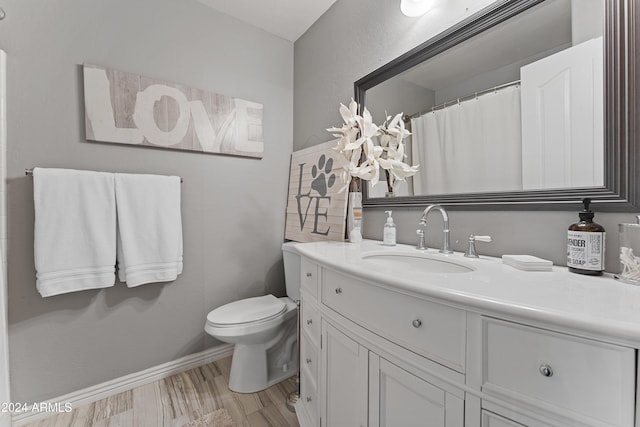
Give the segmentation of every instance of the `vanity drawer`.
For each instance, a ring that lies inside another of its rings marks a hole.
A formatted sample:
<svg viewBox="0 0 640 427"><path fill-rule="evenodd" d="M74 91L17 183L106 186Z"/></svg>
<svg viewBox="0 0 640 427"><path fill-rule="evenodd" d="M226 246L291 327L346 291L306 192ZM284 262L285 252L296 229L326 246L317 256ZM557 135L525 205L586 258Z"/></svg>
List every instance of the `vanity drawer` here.
<svg viewBox="0 0 640 427"><path fill-rule="evenodd" d="M555 408L557 412L569 411L611 426L633 426L634 413L635 353L632 349L498 320L485 318L483 322L484 346L483 353L483 391L510 400L517 400L541 409Z"/></svg>
<svg viewBox="0 0 640 427"><path fill-rule="evenodd" d="M300 365L304 367L309 373L315 384L317 384L319 367L319 363L318 350L317 348L304 333L301 337L301 344Z"/></svg>
<svg viewBox="0 0 640 427"><path fill-rule="evenodd" d="M326 269L323 273L322 303L349 319L395 343L441 364L460 372L464 372L465 362L466 316L464 311L383 288Z"/></svg>
<svg viewBox="0 0 640 427"><path fill-rule="evenodd" d="M306 333L312 341L315 346L319 348L320 334L320 314L316 305L310 297L308 293L302 291L301 320L302 331Z"/></svg>
<svg viewBox="0 0 640 427"><path fill-rule="evenodd" d="M303 257L301 259L301 288L307 291L316 299L318 295L319 275L319 270L318 265L307 259Z"/></svg>
<svg viewBox="0 0 640 427"><path fill-rule="evenodd" d="M305 410L312 422L312 426L319 426L319 421L318 410L319 402L317 396L317 389L315 381L311 377L309 371L303 367L300 371L301 378L300 381L300 399Z"/></svg>

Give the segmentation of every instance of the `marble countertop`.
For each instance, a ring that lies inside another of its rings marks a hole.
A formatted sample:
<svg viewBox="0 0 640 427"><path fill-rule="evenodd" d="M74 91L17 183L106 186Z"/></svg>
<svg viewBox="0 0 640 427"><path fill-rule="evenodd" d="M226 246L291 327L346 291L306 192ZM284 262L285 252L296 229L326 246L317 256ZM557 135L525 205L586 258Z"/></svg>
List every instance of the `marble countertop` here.
<svg viewBox="0 0 640 427"><path fill-rule="evenodd" d="M580 332L590 336L600 337L627 345L640 346L640 287L617 281L610 273L599 276L589 276L570 273L566 267L553 266L552 271L522 271L503 263L500 258L482 256L478 259L465 258L462 253L439 254L437 249L417 250L413 246L405 245L386 247L380 242L366 240L359 244L343 242L319 242L298 244L297 248L302 255L324 266L403 291L418 294L487 314L500 314ZM413 254L420 253L470 266L475 271L464 273L431 273L415 269L392 268L388 263L376 263L375 259L361 257L370 252L396 254Z"/></svg>

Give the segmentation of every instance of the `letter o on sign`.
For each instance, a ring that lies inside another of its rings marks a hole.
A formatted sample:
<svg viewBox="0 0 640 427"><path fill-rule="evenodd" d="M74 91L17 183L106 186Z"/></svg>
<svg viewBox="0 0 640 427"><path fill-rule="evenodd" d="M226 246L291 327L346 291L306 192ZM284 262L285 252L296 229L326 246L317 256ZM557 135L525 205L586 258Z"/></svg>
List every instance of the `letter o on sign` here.
<svg viewBox="0 0 640 427"><path fill-rule="evenodd" d="M188 129L190 118L190 110L189 103L184 94L178 89L163 85L155 84L149 86L144 90L137 94L135 109L133 116L134 123L151 144L166 147L180 143L184 138ZM173 129L167 132L159 129L154 117L154 103L160 100L163 96L170 97L177 101L179 112L179 116Z"/></svg>

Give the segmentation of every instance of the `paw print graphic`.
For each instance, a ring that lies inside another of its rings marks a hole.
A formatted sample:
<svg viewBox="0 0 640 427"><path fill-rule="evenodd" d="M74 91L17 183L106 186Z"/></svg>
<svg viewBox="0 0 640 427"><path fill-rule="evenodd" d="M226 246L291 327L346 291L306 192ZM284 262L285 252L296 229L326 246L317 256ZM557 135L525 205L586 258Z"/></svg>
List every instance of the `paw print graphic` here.
<svg viewBox="0 0 640 427"><path fill-rule="evenodd" d="M314 190L322 197L326 196L328 188L332 187L334 185L336 178L335 174L331 174L333 163L333 159L329 158L328 161L323 153L319 158L317 166L315 164L312 168L312 176L314 179L311 184L311 189Z"/></svg>

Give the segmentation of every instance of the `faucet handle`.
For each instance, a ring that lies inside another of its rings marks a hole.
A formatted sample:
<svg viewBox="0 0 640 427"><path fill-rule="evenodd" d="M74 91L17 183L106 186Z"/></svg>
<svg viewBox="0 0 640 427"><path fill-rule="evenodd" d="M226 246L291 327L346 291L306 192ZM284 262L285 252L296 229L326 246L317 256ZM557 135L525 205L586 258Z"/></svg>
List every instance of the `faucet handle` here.
<svg viewBox="0 0 640 427"><path fill-rule="evenodd" d="M475 245L475 242L478 241L488 243L492 242L492 236L478 236L470 235L468 239L468 246L467 250L464 255L465 257L474 258L479 258Z"/></svg>
<svg viewBox="0 0 640 427"><path fill-rule="evenodd" d="M416 233L419 237L419 241L416 247L417 250L422 250L426 249L425 240L425 233L424 229L418 229L417 228Z"/></svg>

